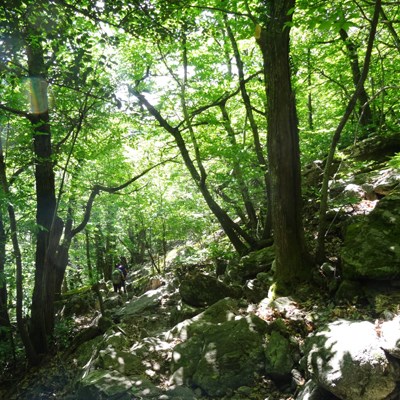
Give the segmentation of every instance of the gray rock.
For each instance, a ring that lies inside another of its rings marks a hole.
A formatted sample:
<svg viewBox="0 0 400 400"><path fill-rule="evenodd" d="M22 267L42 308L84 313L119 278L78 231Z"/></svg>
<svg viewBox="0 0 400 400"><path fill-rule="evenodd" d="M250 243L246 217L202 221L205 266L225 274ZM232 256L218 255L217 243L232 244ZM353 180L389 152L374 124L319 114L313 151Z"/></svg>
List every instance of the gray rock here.
<svg viewBox="0 0 400 400"><path fill-rule="evenodd" d="M126 400L131 399L130 389L135 385L132 381L116 371L94 370L87 375L79 382L77 392L77 398L88 400L111 399L117 399Z"/></svg>
<svg viewBox="0 0 400 400"><path fill-rule="evenodd" d="M165 286L162 286L157 289L148 291L139 297L130 301L124 306L119 309L115 314L122 317L129 317L141 314L145 311L157 308L160 304L162 298L166 292Z"/></svg>
<svg viewBox="0 0 400 400"><path fill-rule="evenodd" d="M131 375L136 375L144 373L145 369L141 358L135 356L127 351L117 351L109 346L108 348L99 351L98 357L95 363L97 367L103 370L111 370L120 372L120 373L128 376Z"/></svg>
<svg viewBox="0 0 400 400"><path fill-rule="evenodd" d="M265 352L266 359L265 366L265 370L268 376L269 376L274 380L278 381L290 380L291 376L291 371L294 364L294 360L292 355L293 351L292 346L288 339L276 331L273 331L267 341L267 344Z"/></svg>
<svg viewBox="0 0 400 400"><path fill-rule="evenodd" d="M252 252L245 256L241 259L239 264L235 265L229 265L226 274L234 281L243 282L248 279L252 279L256 277L258 273L263 272L268 272L271 268L273 262L275 258L275 251L274 247L266 247L260 250Z"/></svg>
<svg viewBox="0 0 400 400"><path fill-rule="evenodd" d="M345 234L344 245L341 252L342 262L342 269L344 278L349 279L391 280L398 277L400 265L400 247L398 241L400 234L400 193L396 192L379 201L374 210L366 217L360 221L348 226Z"/></svg>
<svg viewBox="0 0 400 400"><path fill-rule="evenodd" d="M242 386L249 386L254 383L255 376L264 370L264 360L263 337L267 324L256 316L250 316L246 318L235 319L219 324L201 324L200 329L192 329L187 340L174 348L172 370L173 374L172 379L177 384L194 385L199 387L210 396L221 396L232 390Z"/></svg>
<svg viewBox="0 0 400 400"><path fill-rule="evenodd" d="M400 358L400 316L396 316L392 321L386 321L381 324L379 328L380 330L380 340L382 349L383 349L396 358Z"/></svg>
<svg viewBox="0 0 400 400"><path fill-rule="evenodd" d="M165 392L168 397L168 399L175 400L195 400L198 398L194 392L189 388L184 386L177 386Z"/></svg>
<svg viewBox="0 0 400 400"><path fill-rule="evenodd" d="M341 400L335 396L331 393L319 386L313 381L309 380L300 391L295 400Z"/></svg>
<svg viewBox="0 0 400 400"><path fill-rule="evenodd" d="M185 275L179 288L179 291L183 301L191 306L202 307L213 304L226 297L234 297L238 295L235 290L226 285L213 276L200 273L193 273Z"/></svg>
<svg viewBox="0 0 400 400"><path fill-rule="evenodd" d="M111 330L107 332L106 332L103 337L103 346L106 347L111 347L116 350L121 350L129 347L129 340L126 335L119 331L115 332Z"/></svg>
<svg viewBox="0 0 400 400"><path fill-rule="evenodd" d="M388 359L381 347L373 324L367 321L355 322L340 320L329 324L306 341L305 353L307 358L307 367L314 381L320 386L342 399L351 400L383 400L393 391L396 385Z"/></svg>

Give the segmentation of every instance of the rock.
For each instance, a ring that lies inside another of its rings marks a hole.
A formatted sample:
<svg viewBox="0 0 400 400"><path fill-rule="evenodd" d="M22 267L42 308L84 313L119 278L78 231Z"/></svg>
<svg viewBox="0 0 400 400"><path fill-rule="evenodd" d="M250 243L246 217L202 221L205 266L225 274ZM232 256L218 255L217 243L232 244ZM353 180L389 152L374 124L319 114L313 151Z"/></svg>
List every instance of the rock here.
<svg viewBox="0 0 400 400"><path fill-rule="evenodd" d="M199 308L191 306L187 304L182 301L178 301L178 302L175 307L171 310L170 320L172 325L175 325L181 322L191 318L199 314Z"/></svg>
<svg viewBox="0 0 400 400"><path fill-rule="evenodd" d="M353 183L348 183L350 184L347 184L343 187L341 192L336 196L335 196L334 200L340 203L341 204L350 204L357 203L366 197L366 193L362 187Z"/></svg>
<svg viewBox="0 0 400 400"><path fill-rule="evenodd" d="M119 309L115 314L121 317L130 317L141 314L146 310L158 308L161 303L162 298L166 292L166 286L162 286L157 289L148 291L139 297L130 301L124 306Z"/></svg>
<svg viewBox="0 0 400 400"><path fill-rule="evenodd" d="M80 381L78 385L77 398L88 400L111 399L113 398L117 399L126 400L133 398L129 392L133 385L132 381L116 371L95 370L91 372Z"/></svg>
<svg viewBox="0 0 400 400"><path fill-rule="evenodd" d="M100 350L97 360L95 362L95 366L103 370L108 370L117 371L124 375L136 375L144 373L145 368L142 363L140 358L133 355L127 351L116 350L113 348L109 347L104 350Z"/></svg>
<svg viewBox="0 0 400 400"><path fill-rule="evenodd" d="M337 290L335 295L335 299L339 301L347 301L352 302L363 297L364 295L363 287L361 283L357 281L343 280L340 284Z"/></svg>
<svg viewBox="0 0 400 400"><path fill-rule="evenodd" d="M109 331L104 334L103 341L103 346L106 347L111 347L116 350L121 350L129 347L129 340L126 335L119 331L115 332L113 331Z"/></svg>
<svg viewBox="0 0 400 400"><path fill-rule="evenodd" d="M64 316L83 315L93 311L96 306L96 299L93 292L90 287L82 287L84 288L73 290L63 294L61 300L56 304L61 310L60 314Z"/></svg>
<svg viewBox="0 0 400 400"><path fill-rule="evenodd" d="M169 341L176 339L181 340L185 340L189 337L197 334L197 331L201 331L210 324L218 324L233 320L239 316L239 307L238 300L229 298L225 298L212 305L203 312L200 313L192 318L179 323L170 330L166 335Z"/></svg>
<svg viewBox="0 0 400 400"><path fill-rule="evenodd" d="M309 380L300 391L297 397L296 396L296 400L340 400L338 397L334 396L334 395L323 388L317 385L314 381L310 380Z"/></svg>
<svg viewBox="0 0 400 400"><path fill-rule="evenodd" d="M163 391L152 383L149 379L143 378L143 376L139 376L135 377L130 377L133 383L133 386L131 390L132 396L130 399L134 399L153 400L159 399L162 395Z"/></svg>
<svg viewBox="0 0 400 400"><path fill-rule="evenodd" d="M246 318L235 319L219 324L201 324L201 329L192 329L196 334L190 335L186 341L175 346L173 354L172 373L172 379L177 384L195 385L199 387L211 397L223 395L230 391L242 386L251 386L254 382L256 374L262 372L264 368L263 336L265 332L266 323L254 315Z"/></svg>
<svg viewBox="0 0 400 400"><path fill-rule="evenodd" d="M399 185L400 181L400 172L393 169L387 169L379 171L378 179L375 180L373 187L373 192L379 195L384 196L388 195L392 192L395 187Z"/></svg>
<svg viewBox="0 0 400 400"><path fill-rule="evenodd" d="M271 268L273 262L275 258L275 251L274 247L265 247L263 249L249 253L249 254L241 258L240 262L236 265L233 264L228 266L227 273L231 280L236 281L243 282L248 279L252 279L256 277L258 273L263 272L268 272Z"/></svg>
<svg viewBox="0 0 400 400"><path fill-rule="evenodd" d="M398 241L400 234L400 193L396 192L379 201L376 207L370 214L360 221L349 225L345 234L344 245L341 252L342 262L342 269L344 278L349 279L391 280L398 277L400 265L400 247Z"/></svg>
<svg viewBox="0 0 400 400"><path fill-rule="evenodd" d="M194 400L198 399L198 397L192 390L187 387L183 386L177 386L173 388L167 391L166 390L167 399L176 400Z"/></svg>
<svg viewBox="0 0 400 400"><path fill-rule="evenodd" d="M243 288L243 293L246 299L251 302L253 303L257 303L264 299L265 297L268 293L269 285L265 285L265 281L261 281L257 279L247 280ZM260 274L256 275L259 276Z"/></svg>
<svg viewBox="0 0 400 400"><path fill-rule="evenodd" d="M217 301L226 297L234 297L238 295L235 290L229 287L215 277L201 273L193 273L191 274L186 274L181 283L179 291L183 301L188 304L195 307L202 307L216 303Z"/></svg>
<svg viewBox="0 0 400 400"><path fill-rule="evenodd" d="M306 340L305 350L307 367L314 381L320 386L342 399L351 400L384 400L395 388L396 384L392 374L389 362L384 352L381 348L374 325L368 321L356 322L341 320L329 324Z"/></svg>
<svg viewBox="0 0 400 400"><path fill-rule="evenodd" d="M265 369L266 373L275 381L279 382L291 380L291 371L294 364L294 360L292 355L293 351L292 346L287 338L280 334L279 332L273 331L267 341L266 345L265 356L266 356Z"/></svg>
<svg viewBox="0 0 400 400"><path fill-rule="evenodd" d="M352 153L352 156L358 160L374 160L375 162L378 160L386 161L388 156L394 155L395 153L400 151L400 136L397 134L389 136L375 136L359 141L350 147L347 151Z"/></svg>
<svg viewBox="0 0 400 400"><path fill-rule="evenodd" d="M392 321L386 321L381 324L379 328L380 330L380 340L382 349L393 356L400 359L400 316L396 316Z"/></svg>
<svg viewBox="0 0 400 400"><path fill-rule="evenodd" d="M108 310L114 310L120 307L123 303L123 301L121 297L118 293L110 292L109 292L106 299L104 299L103 304L105 309Z"/></svg>
<svg viewBox="0 0 400 400"><path fill-rule="evenodd" d="M161 334L158 336L144 338L132 346L129 352L134 355L137 359L141 360L142 365L145 367L145 374L150 377L156 376L162 372L169 370L169 363L175 343L171 343L164 337L166 336Z"/></svg>

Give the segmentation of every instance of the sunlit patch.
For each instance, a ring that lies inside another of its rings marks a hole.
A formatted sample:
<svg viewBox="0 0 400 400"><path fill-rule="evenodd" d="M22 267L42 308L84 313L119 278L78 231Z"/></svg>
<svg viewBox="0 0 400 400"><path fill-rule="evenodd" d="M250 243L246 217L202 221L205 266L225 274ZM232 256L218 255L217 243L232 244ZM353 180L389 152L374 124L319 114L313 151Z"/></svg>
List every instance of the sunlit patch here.
<svg viewBox="0 0 400 400"><path fill-rule="evenodd" d="M29 77L28 80L28 90L31 109L31 113L38 114L48 111L48 102L47 89L48 85L46 81L42 78L38 77Z"/></svg>

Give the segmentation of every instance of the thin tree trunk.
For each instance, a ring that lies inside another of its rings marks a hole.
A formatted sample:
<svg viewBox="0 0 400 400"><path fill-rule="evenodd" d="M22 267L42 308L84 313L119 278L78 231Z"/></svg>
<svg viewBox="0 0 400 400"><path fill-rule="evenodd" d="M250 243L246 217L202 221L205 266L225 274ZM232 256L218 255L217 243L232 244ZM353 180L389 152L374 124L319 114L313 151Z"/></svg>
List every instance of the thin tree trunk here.
<svg viewBox="0 0 400 400"><path fill-rule="evenodd" d="M373 115L371 109L369 105L369 97L366 91L365 87L363 83L359 89L358 99L360 104L359 110L360 118L360 124L363 132L363 136L367 135L372 132L373 122ZM360 81L361 76L361 72L359 62L356 45L352 42L347 33L344 29L340 29L339 34L346 47L350 62L354 86L357 87Z"/></svg>
<svg viewBox="0 0 400 400"><path fill-rule="evenodd" d="M85 240L86 256L88 271L88 276L90 281L94 280L93 279L93 273L91 260L90 253L90 240L89 233L88 229L85 229Z"/></svg>
<svg viewBox="0 0 400 400"><path fill-rule="evenodd" d="M0 339L6 341L10 337L9 335L11 332L11 325L7 306L8 302L7 283L5 275L5 266L6 244L7 239L4 227L3 214L0 210L0 327L5 329L0 329Z"/></svg>
<svg viewBox="0 0 400 400"><path fill-rule="evenodd" d="M363 90L364 84L368 74L373 44L379 17L379 13L381 6L381 0L376 0L374 14L370 30L366 54L365 56L363 70L356 88L351 98L350 99L344 114L333 136L329 153L325 165L323 177L323 181L321 191L321 197L319 215L319 222L317 242L316 257L317 261L321 263L325 260L325 236L327 229L326 213L328 209L328 188L330 173L329 173L336 149L338 143L342 132L359 98L359 92Z"/></svg>
<svg viewBox="0 0 400 400"><path fill-rule="evenodd" d="M270 181L268 176L267 161L264 155L259 135L259 129L254 117L250 98L247 92L243 68L243 64L237 43L226 16L224 16L225 25L233 50L238 70L240 90L246 110L246 117L248 118L250 125L254 143L256 156L260 167L263 172L265 191L264 207L266 211L266 219L262 222L263 227L262 240L268 239L271 235L272 218L270 196Z"/></svg>
<svg viewBox="0 0 400 400"><path fill-rule="evenodd" d="M212 212L218 220L222 228L225 232L236 251L241 255L248 253L249 247L243 243L239 236L246 236L244 232L238 233L236 232L240 230L231 219L227 213L222 209L212 196L207 186L195 166L191 158L185 142L180 132L177 128L171 126L151 104L146 99L143 95L136 91L132 92L139 101L160 124L163 128L173 136L183 159L188 170L203 196L204 199ZM256 242L252 238L247 236L246 241L252 246L256 247Z"/></svg>
<svg viewBox="0 0 400 400"><path fill-rule="evenodd" d="M245 181L239 159L235 157L233 161L233 170L234 176L237 182L238 186L248 217L250 230L255 234L257 230L257 217L255 209L251 199L249 191ZM226 132L228 133L228 137L231 144L236 153L239 151L237 142L235 137L235 133L232 126L230 122L230 118L225 103L221 103L220 107L224 122Z"/></svg>
<svg viewBox="0 0 400 400"><path fill-rule="evenodd" d="M312 79L311 58L311 50L309 47L307 50L307 74L308 96L307 106L308 114L308 125L311 132L314 128L313 123L313 113L312 94L311 89L312 83Z"/></svg>
<svg viewBox="0 0 400 400"><path fill-rule="evenodd" d="M36 365L40 362L40 358L30 339L23 314L23 273L22 260L17 233L17 223L14 209L8 198L8 203L7 208L9 217L12 243L16 267L16 309L17 325L20 336L25 349L26 355L31 365ZM10 196L6 173L6 168L2 146L0 140L0 181L1 187L5 195L8 197Z"/></svg>

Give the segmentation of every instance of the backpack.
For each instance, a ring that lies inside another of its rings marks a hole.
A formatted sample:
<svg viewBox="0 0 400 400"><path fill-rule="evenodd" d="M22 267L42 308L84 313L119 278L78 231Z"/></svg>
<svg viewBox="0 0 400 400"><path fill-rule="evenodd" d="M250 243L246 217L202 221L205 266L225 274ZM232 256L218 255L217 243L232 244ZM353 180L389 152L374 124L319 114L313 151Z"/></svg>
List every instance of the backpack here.
<svg viewBox="0 0 400 400"><path fill-rule="evenodd" d="M114 269L114 271L112 273L112 283L116 285L120 284L122 280L122 274L120 270L118 269Z"/></svg>
<svg viewBox="0 0 400 400"><path fill-rule="evenodd" d="M124 277L125 280L127 275L127 270L125 266L123 265L119 265L118 268L122 273Z"/></svg>

